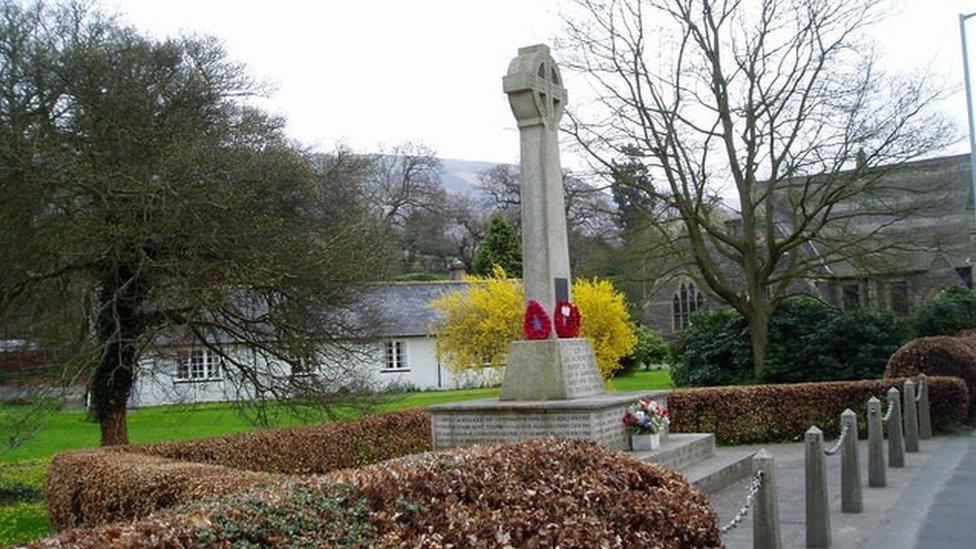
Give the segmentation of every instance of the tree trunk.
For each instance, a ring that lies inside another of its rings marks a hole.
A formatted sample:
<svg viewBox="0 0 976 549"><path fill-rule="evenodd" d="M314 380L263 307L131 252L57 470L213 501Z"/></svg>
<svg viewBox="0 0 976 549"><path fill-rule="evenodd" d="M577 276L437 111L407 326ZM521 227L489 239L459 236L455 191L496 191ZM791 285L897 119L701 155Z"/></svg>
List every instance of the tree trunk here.
<svg viewBox="0 0 976 549"><path fill-rule="evenodd" d="M754 375L757 382L761 379L764 369L767 348L769 341L769 314L754 311L746 317L747 319L750 335L751 348L753 357L754 371Z"/></svg>
<svg viewBox="0 0 976 549"><path fill-rule="evenodd" d="M94 368L89 383L92 416L100 423L102 446L127 444L126 407L134 380L137 357L135 344L144 327L138 311L144 296L144 290L135 275L136 267L122 264L117 266L103 277L96 327L96 334L102 347L100 358Z"/></svg>
<svg viewBox="0 0 976 549"><path fill-rule="evenodd" d="M101 438L101 445L106 446L121 445L128 444L126 417L126 408L124 404L103 412L100 418Z"/></svg>

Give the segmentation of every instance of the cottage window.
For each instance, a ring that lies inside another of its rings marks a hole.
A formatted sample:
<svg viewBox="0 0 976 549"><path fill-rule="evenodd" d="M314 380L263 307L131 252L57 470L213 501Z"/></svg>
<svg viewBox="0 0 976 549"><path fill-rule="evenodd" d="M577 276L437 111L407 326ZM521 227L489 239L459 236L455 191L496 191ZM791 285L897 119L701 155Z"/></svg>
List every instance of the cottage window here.
<svg viewBox="0 0 976 549"><path fill-rule="evenodd" d="M180 381L201 381L219 379L221 378L221 357L216 353L209 349L193 349L182 359L178 362L176 379Z"/></svg>
<svg viewBox="0 0 976 549"><path fill-rule="evenodd" d="M385 343L385 370L404 370L407 368L407 364L404 343L401 341L389 341Z"/></svg>
<svg viewBox="0 0 976 549"><path fill-rule="evenodd" d="M674 295L672 305L673 311L673 327L675 331L680 331L685 329L691 325L690 319L692 313L702 308L704 304L704 299L703 295L693 283L682 283L679 288L678 292Z"/></svg>

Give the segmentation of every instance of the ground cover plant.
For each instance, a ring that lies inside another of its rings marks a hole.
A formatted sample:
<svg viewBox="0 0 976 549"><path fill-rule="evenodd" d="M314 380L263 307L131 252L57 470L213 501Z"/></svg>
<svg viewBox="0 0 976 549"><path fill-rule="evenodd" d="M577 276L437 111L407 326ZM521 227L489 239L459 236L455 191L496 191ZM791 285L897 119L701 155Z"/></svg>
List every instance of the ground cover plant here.
<svg viewBox="0 0 976 549"><path fill-rule="evenodd" d="M192 505L131 524L67 531L57 538L36 543L38 547L96 547L112 544L136 546L149 544L271 546L298 544L355 544L386 547L413 546L558 546L575 547L608 546L702 547L720 546L715 516L705 495L690 487L677 473L606 450L592 443L554 439L539 439L501 445L476 447L416 455L370 467L344 470L323 477L287 478L274 487L258 488L210 503Z"/></svg>
<svg viewBox="0 0 976 549"><path fill-rule="evenodd" d="M47 506L43 496L43 489L48 466L48 462L26 461L15 464L0 464L0 545L22 543L49 533Z"/></svg>
<svg viewBox="0 0 976 549"><path fill-rule="evenodd" d="M872 395L885 402L887 390L892 387L902 389L905 377L876 380L704 388L673 391L668 397L672 432L713 432L719 443L731 445L799 441L810 426L817 425L829 438L839 434L839 416L847 407L858 414L861 432L866 433L866 402ZM929 377L932 426L938 431L946 430L966 419L970 396L962 379L953 377Z"/></svg>

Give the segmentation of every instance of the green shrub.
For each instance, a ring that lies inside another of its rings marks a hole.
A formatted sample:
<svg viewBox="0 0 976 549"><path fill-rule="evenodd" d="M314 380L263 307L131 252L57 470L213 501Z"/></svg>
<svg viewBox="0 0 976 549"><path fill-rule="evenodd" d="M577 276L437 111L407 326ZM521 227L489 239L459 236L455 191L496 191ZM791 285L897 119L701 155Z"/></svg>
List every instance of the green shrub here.
<svg viewBox="0 0 976 549"><path fill-rule="evenodd" d="M815 424L829 439L839 434L839 416L847 407L858 414L861 432L866 432L866 402L873 396L884 402L888 388L902 388L905 378L892 379L691 389L673 391L667 398L672 432L713 432L721 444L742 444L775 443L801 440L805 431ZM953 377L929 377L929 392L933 429L943 431L965 420L969 401L966 385L961 379Z"/></svg>
<svg viewBox="0 0 976 549"><path fill-rule="evenodd" d="M632 353L620 360L621 368L613 373L618 375L632 371L637 368L649 369L653 365L667 362L670 358L670 349L668 343L660 333L652 329L644 327L640 327L635 330L637 337L637 342Z"/></svg>
<svg viewBox="0 0 976 549"><path fill-rule="evenodd" d="M692 314L692 325L681 333L674 350L675 360L671 370L672 377L677 386L698 386L729 385L749 380L752 375L752 355L747 324L742 316L736 312L728 309L717 309L708 311L700 311Z"/></svg>
<svg viewBox="0 0 976 549"><path fill-rule="evenodd" d="M771 318L766 360L760 382L777 383L852 380L882 377L887 358L906 340L906 331L901 321L890 314L867 310L837 310L811 298L786 299L776 310ZM755 381L748 327L744 317L732 310L724 309L696 313L692 318L692 326L683 332L675 348L676 358L671 373L678 386L712 386L751 383Z"/></svg>
<svg viewBox="0 0 976 549"><path fill-rule="evenodd" d="M918 336L953 335L964 330L976 328L976 292L957 287L952 287L942 292L935 298L917 308L913 318L913 333Z"/></svg>
<svg viewBox="0 0 976 549"><path fill-rule="evenodd" d="M811 381L837 381L882 378L888 359L906 339L905 329L901 321L891 314L861 309L855 310L833 311L822 306L820 315L806 311L796 315L793 307L774 315L773 341L770 345L762 378L762 382L795 383Z"/></svg>

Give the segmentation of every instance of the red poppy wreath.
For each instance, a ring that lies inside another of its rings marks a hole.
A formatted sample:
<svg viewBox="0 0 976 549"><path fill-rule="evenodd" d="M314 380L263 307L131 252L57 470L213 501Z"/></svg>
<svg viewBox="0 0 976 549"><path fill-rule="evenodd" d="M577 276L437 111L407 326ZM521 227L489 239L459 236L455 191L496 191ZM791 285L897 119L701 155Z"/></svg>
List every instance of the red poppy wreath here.
<svg viewBox="0 0 976 549"><path fill-rule="evenodd" d="M552 324L544 307L537 300L529 300L526 307L523 326L525 337L530 340L538 340L548 338L552 330Z"/></svg>
<svg viewBox="0 0 976 549"><path fill-rule="evenodd" d="M575 305L566 300L561 300L557 302L554 315L555 330L559 338L573 338L578 337L580 331L581 317L579 310Z"/></svg>

